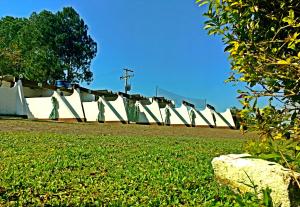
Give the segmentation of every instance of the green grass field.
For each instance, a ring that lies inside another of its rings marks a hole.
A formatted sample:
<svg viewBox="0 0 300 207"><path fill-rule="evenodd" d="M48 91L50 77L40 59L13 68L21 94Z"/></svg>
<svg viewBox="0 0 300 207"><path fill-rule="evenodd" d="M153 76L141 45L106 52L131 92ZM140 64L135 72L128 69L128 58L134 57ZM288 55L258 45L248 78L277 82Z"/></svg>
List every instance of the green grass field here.
<svg viewBox="0 0 300 207"><path fill-rule="evenodd" d="M0 206L179 206L233 206L235 201L231 191L223 186L219 186L214 179L211 164L213 157L223 154L242 152L242 145L246 138L237 131L232 130L147 126L129 125L73 124L8 120L8 121L0 120Z"/></svg>

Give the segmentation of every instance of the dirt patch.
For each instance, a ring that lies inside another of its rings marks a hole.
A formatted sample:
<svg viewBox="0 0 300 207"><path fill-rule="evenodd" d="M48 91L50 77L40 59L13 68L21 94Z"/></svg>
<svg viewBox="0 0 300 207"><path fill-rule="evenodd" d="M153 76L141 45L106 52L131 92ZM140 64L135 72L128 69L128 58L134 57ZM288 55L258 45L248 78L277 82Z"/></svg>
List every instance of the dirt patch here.
<svg viewBox="0 0 300 207"><path fill-rule="evenodd" d="M135 135L151 137L163 136L172 137L199 137L222 138L253 138L257 136L255 133L247 133L243 136L239 130L224 129L212 128L200 128L184 127L166 126L148 125L126 124L120 124L112 123L108 124L98 123L66 123L43 121L17 120L0 120L0 131L8 131L12 132L17 131L25 131L29 132L33 131L38 132L46 132L64 134L72 134L111 135L120 136L118 135L127 136L135 136Z"/></svg>

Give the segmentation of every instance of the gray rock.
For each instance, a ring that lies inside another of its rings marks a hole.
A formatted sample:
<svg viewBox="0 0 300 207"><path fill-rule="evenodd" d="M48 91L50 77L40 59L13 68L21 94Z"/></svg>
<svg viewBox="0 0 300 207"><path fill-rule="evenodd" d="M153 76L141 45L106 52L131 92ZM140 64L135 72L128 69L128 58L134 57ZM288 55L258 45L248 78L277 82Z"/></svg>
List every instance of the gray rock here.
<svg viewBox="0 0 300 207"><path fill-rule="evenodd" d="M258 195L262 197L261 190L266 188L268 187L272 190L271 195L273 202L274 206L288 207L292 205L289 199L289 186L291 182L292 173L291 171L276 163L260 159L248 158L251 155L247 154L230 154L221 156L213 159L212 164L214 170L215 176L220 183L231 186L234 189L238 189L242 192L254 192L253 186L253 182L257 186L256 189L260 194ZM300 178L300 174L296 173L298 177Z"/></svg>

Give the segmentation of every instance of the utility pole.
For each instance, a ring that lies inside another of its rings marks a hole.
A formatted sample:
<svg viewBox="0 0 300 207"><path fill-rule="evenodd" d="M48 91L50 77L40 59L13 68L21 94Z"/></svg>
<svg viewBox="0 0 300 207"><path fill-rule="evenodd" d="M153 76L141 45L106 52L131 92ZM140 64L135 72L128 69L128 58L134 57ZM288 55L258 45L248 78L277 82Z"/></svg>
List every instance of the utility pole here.
<svg viewBox="0 0 300 207"><path fill-rule="evenodd" d="M134 77L134 76L133 72L135 71L128 69L123 69L124 71L124 75L120 77L120 80L125 80L125 94L129 93L127 92L131 90L131 86L132 85L128 84L128 80L133 77Z"/></svg>

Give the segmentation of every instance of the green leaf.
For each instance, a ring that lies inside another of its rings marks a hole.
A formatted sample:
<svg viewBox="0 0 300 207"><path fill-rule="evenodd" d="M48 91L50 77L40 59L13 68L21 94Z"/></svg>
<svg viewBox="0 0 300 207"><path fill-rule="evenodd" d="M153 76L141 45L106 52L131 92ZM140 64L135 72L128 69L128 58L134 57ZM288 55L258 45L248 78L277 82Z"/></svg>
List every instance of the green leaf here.
<svg viewBox="0 0 300 207"><path fill-rule="evenodd" d="M199 0L196 1L196 4L197 2L200 7L204 5L209 3L209 1ZM201 3L200 4L200 2L201 2Z"/></svg>
<svg viewBox="0 0 300 207"><path fill-rule="evenodd" d="M276 62L278 63L276 64L283 65L290 64L286 61L284 60L280 60Z"/></svg>
<svg viewBox="0 0 300 207"><path fill-rule="evenodd" d="M206 30L215 26L216 25L210 24L206 24L204 27L205 31Z"/></svg>
<svg viewBox="0 0 300 207"><path fill-rule="evenodd" d="M273 205L273 203L271 195L272 190L268 188L262 190L263 194L263 201L265 206L267 206L272 207Z"/></svg>
<svg viewBox="0 0 300 207"><path fill-rule="evenodd" d="M287 23L292 26L294 22L293 20L288 17L284 17L282 20L282 21Z"/></svg>
<svg viewBox="0 0 300 207"><path fill-rule="evenodd" d="M231 43L230 45L226 46L224 50L224 52L226 52L230 50L233 46ZM300 55L300 52L299 53Z"/></svg>
<svg viewBox="0 0 300 207"><path fill-rule="evenodd" d="M262 154L259 156L260 158L268 160L273 159L281 158L281 155L280 154L272 153L270 154Z"/></svg>
<svg viewBox="0 0 300 207"><path fill-rule="evenodd" d="M294 12L291 8L291 10L289 10L289 18L292 20L294 20Z"/></svg>

